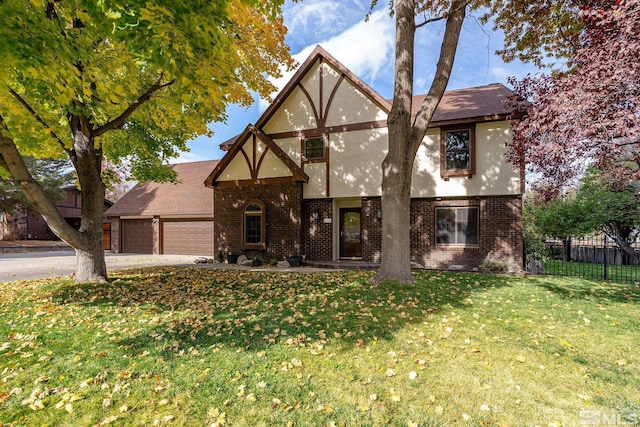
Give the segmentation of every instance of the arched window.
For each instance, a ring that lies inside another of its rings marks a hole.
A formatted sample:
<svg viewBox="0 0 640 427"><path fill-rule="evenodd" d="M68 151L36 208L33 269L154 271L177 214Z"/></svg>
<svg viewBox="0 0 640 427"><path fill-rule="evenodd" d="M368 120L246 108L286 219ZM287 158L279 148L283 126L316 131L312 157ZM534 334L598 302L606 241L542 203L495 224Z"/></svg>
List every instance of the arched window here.
<svg viewBox="0 0 640 427"><path fill-rule="evenodd" d="M256 200L252 200L245 205L243 215L243 244L245 248L252 249L264 249L266 232L265 228L265 213L264 204L261 202Z"/></svg>

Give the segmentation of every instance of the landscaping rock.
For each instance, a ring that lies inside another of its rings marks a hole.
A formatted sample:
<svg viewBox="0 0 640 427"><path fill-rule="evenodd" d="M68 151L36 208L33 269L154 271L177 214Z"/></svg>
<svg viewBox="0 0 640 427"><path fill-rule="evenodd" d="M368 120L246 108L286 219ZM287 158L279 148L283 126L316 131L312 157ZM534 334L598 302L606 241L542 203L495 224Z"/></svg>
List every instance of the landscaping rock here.
<svg viewBox="0 0 640 427"><path fill-rule="evenodd" d="M248 257L244 255L240 255L238 258L237 263L238 265L245 266L251 266L252 264L252 260L248 259Z"/></svg>
<svg viewBox="0 0 640 427"><path fill-rule="evenodd" d="M194 261L194 263L199 264L206 264L208 261L206 257L197 257Z"/></svg>
<svg viewBox="0 0 640 427"><path fill-rule="evenodd" d="M449 271L464 271L465 269L466 268L462 265L450 265L448 268Z"/></svg>
<svg viewBox="0 0 640 427"><path fill-rule="evenodd" d="M527 257L527 261L526 270L532 274L537 275L543 275L547 273L544 269L541 261L533 258L529 255Z"/></svg>
<svg viewBox="0 0 640 427"><path fill-rule="evenodd" d="M425 267L420 264L416 262L411 261L410 264L412 269L425 269Z"/></svg>
<svg viewBox="0 0 640 427"><path fill-rule="evenodd" d="M277 267L280 268L290 268L290 264L286 260L284 261L280 261L277 263Z"/></svg>

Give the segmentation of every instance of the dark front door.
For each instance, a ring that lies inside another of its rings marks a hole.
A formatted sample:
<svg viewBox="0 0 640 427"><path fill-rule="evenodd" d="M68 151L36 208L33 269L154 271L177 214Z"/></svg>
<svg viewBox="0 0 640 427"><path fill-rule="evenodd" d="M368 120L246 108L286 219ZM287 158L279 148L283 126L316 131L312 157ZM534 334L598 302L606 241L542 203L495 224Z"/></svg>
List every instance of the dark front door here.
<svg viewBox="0 0 640 427"><path fill-rule="evenodd" d="M361 208L340 208L340 258L359 258L362 256L361 247Z"/></svg>

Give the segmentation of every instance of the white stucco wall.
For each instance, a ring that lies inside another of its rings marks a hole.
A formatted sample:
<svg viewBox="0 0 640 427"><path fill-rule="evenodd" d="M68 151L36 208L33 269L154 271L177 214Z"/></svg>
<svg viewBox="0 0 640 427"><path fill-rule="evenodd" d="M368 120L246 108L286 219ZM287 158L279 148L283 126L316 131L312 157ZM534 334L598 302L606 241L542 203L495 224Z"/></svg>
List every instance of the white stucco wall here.
<svg viewBox="0 0 640 427"><path fill-rule="evenodd" d="M334 198L375 197L381 195L382 165L388 146L388 128L375 128L330 133L327 162L302 164L302 145L300 137L291 137L274 139L284 152L309 175L309 181L304 187L304 198ZM508 122L477 123L475 134L476 174L472 177L452 177L446 180L440 177L440 129L431 129L418 151L414 165L411 196L420 198L441 197L468 197L490 195L514 195L520 192L520 173L504 160L505 144L511 137ZM317 128L314 111L319 115L328 108L326 127L364 123L371 123L386 119L386 113L363 92L346 78L341 81L332 100L331 105L327 105L333 90L340 79L340 73L326 63L321 65L318 60L300 82L308 93L308 98L299 87L294 88L262 129L267 134L283 133ZM270 178L292 176L291 171L272 153L268 153L262 163L259 178ZM250 179L250 172L243 155L237 155L217 181L245 179ZM250 141L244 147L251 160Z"/></svg>
<svg viewBox="0 0 640 427"><path fill-rule="evenodd" d="M430 130L418 151L415 162L412 183L412 197L444 197L496 195L510 195L519 194L520 188L520 175L511 164L505 162L504 157L506 150L505 142L511 139L508 122L498 122L480 123L476 125L476 142L475 147L476 173L472 178L462 177L451 177L448 181L440 178L440 146L439 141L440 133L439 129Z"/></svg>

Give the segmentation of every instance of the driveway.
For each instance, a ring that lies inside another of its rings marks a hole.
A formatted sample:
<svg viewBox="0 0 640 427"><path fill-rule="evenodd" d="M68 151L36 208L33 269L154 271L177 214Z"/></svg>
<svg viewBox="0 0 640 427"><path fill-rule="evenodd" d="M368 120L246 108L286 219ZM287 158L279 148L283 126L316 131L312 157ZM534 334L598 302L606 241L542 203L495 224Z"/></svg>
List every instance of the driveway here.
<svg viewBox="0 0 640 427"><path fill-rule="evenodd" d="M24 280L70 275L75 272L76 266L75 252L67 250L65 251L6 253L0 253L0 282ZM271 267L267 269L225 264L193 264L197 256L191 255L162 255L140 254L117 254L105 251L106 262L108 271L129 268L164 266L194 266L202 268L231 269L238 270L292 272L318 272L335 271L335 267L310 267L276 268Z"/></svg>
<svg viewBox="0 0 640 427"><path fill-rule="evenodd" d="M0 253L0 282L34 279L69 275L75 272L76 266L75 251L53 251L49 252ZM195 256L185 255L160 255L138 254L117 254L106 252L106 262L108 271L127 268L178 265L194 265Z"/></svg>

